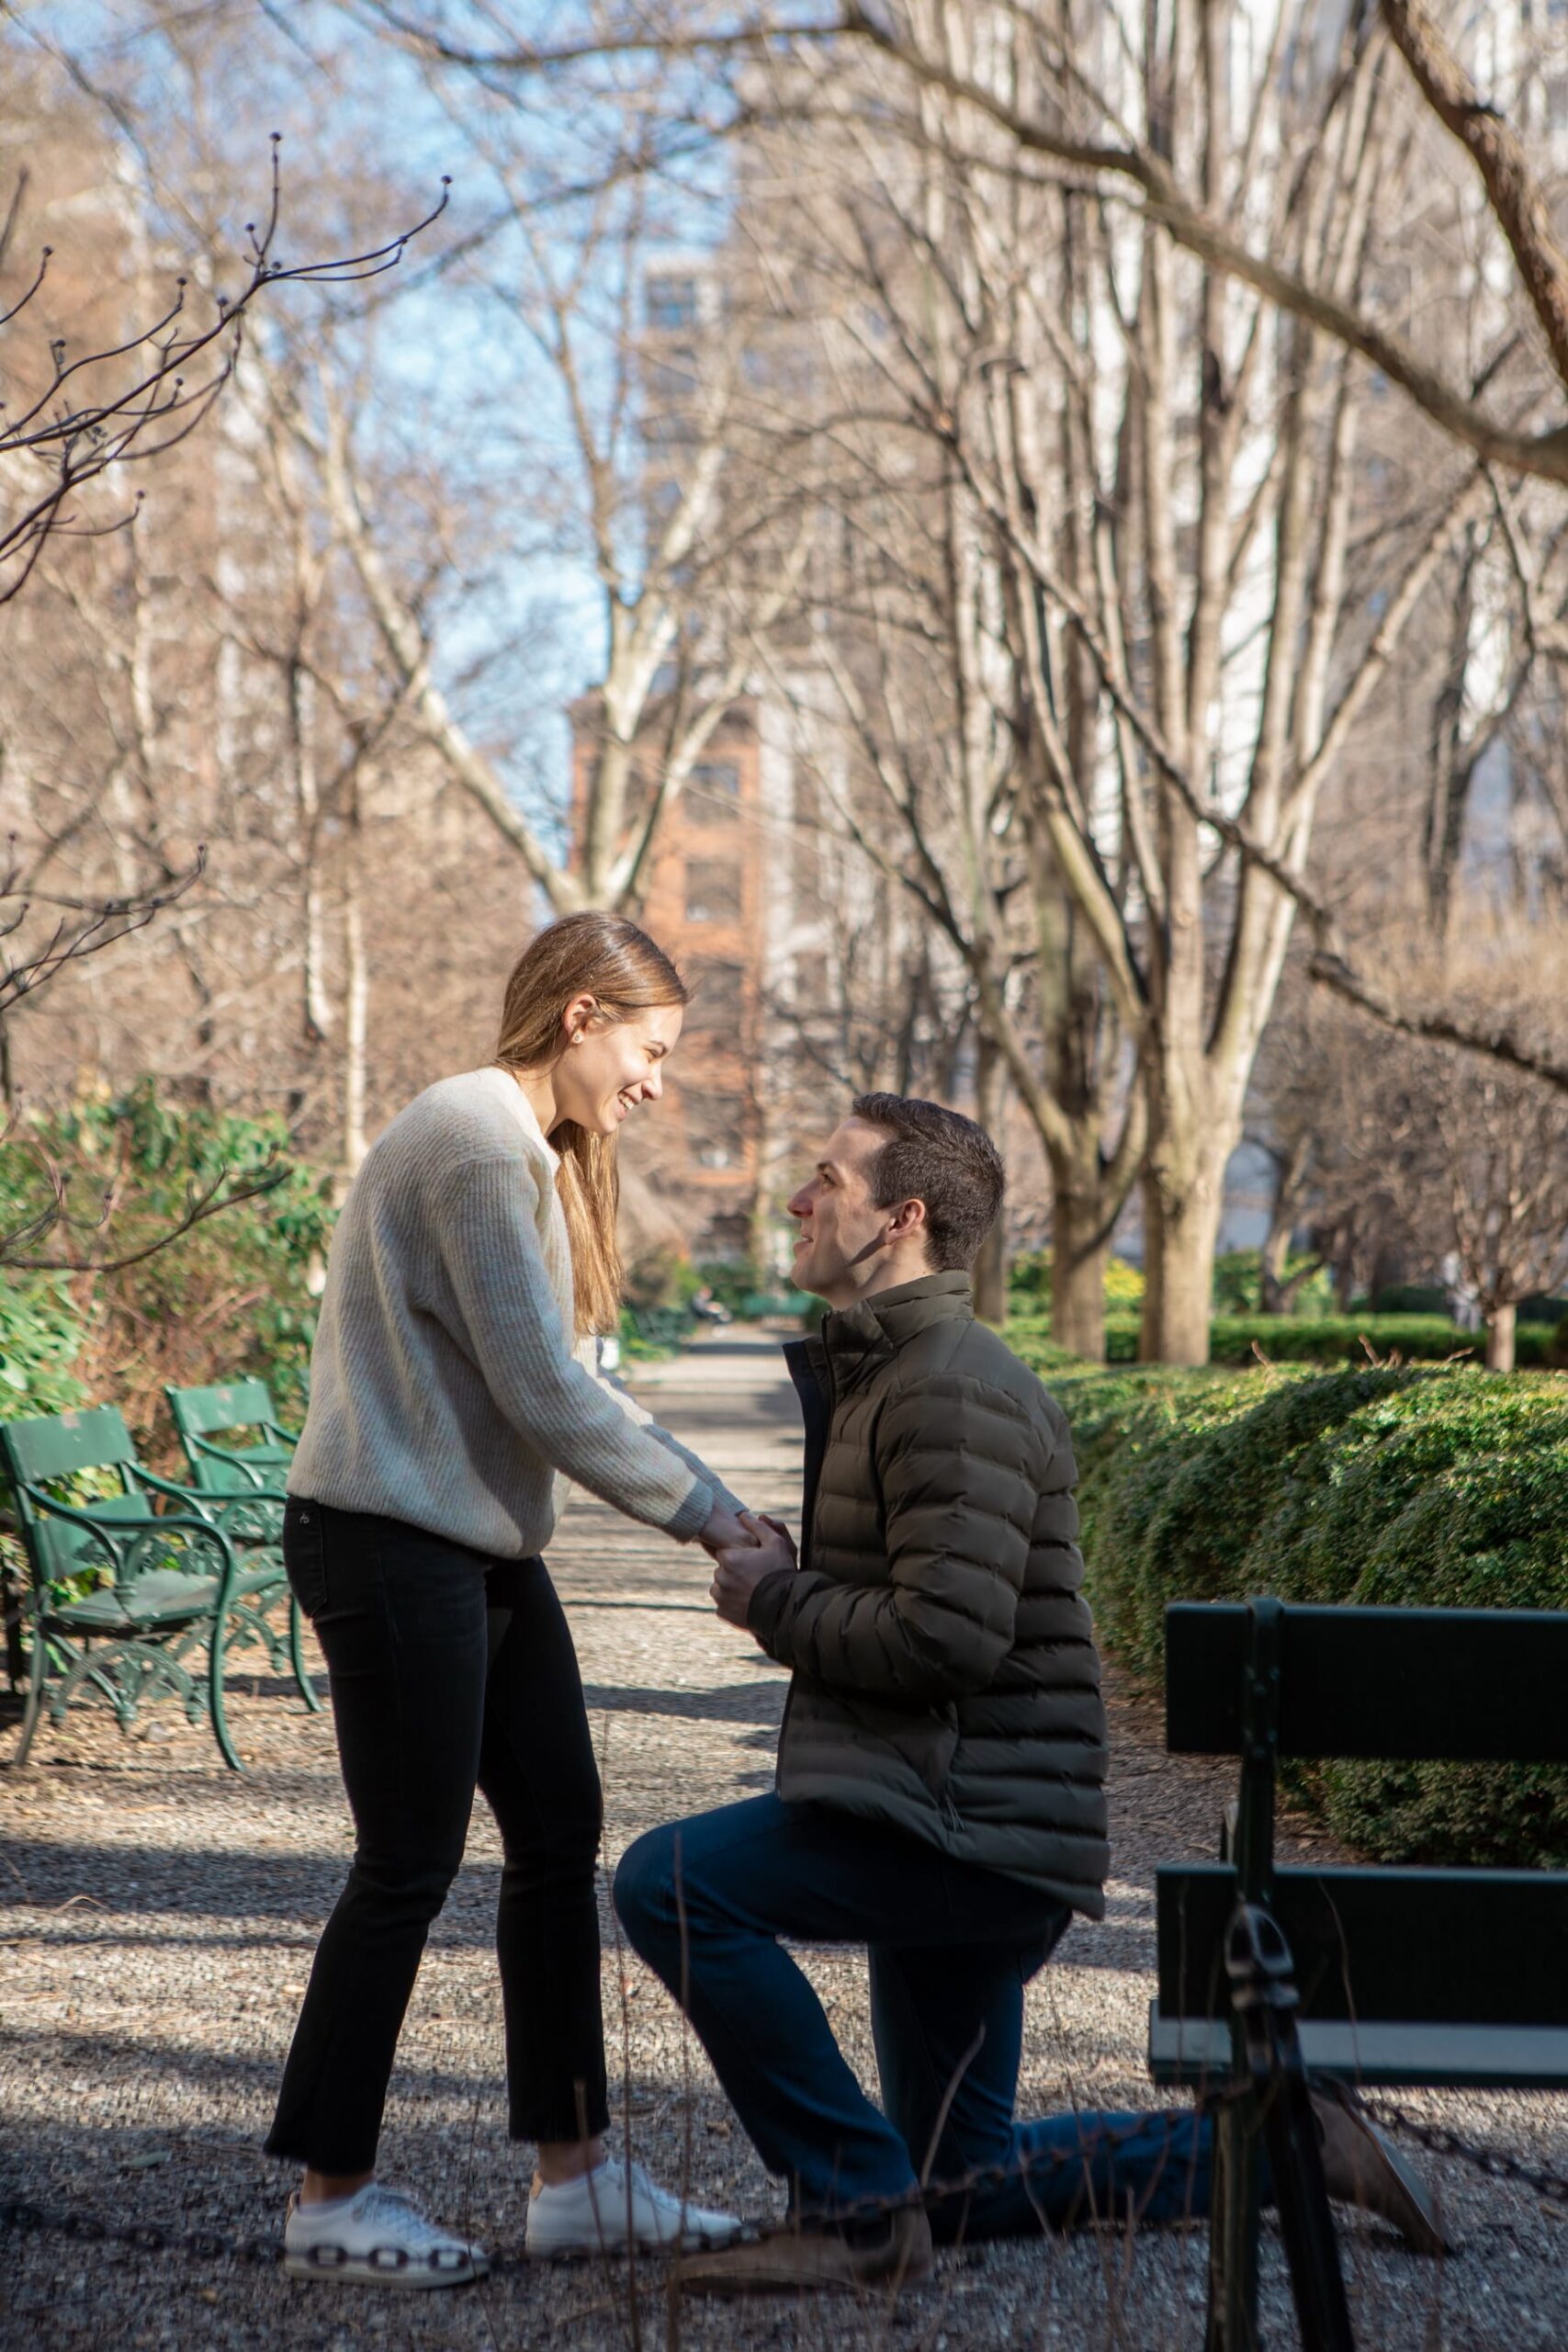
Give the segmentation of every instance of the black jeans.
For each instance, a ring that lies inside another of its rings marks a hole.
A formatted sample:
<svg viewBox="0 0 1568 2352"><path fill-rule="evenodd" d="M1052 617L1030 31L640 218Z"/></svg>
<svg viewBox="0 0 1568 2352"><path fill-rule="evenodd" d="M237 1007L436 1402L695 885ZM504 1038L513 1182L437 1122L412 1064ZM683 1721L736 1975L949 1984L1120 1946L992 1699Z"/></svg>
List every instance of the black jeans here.
<svg viewBox="0 0 1568 2352"><path fill-rule="evenodd" d="M601 2132L608 2123L594 1868L602 1825L601 1793L577 1660L562 1608L542 1560L496 1561L399 1521L291 1499L285 1513L284 1551L290 1582L326 1656L341 1766L357 1837L354 1865L320 1942L283 2080L267 2152L333 2175L372 2168L395 2049L426 1938L461 1861L476 1785L494 1812L504 1850L496 1937L505 2023L510 2130L514 2138L561 2142Z"/></svg>

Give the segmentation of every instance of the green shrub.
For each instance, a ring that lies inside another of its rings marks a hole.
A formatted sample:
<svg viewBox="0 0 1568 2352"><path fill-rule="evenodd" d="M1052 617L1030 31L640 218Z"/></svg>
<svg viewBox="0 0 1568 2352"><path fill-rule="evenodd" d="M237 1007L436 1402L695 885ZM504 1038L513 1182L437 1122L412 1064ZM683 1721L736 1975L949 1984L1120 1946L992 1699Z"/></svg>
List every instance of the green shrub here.
<svg viewBox="0 0 1568 2352"><path fill-rule="evenodd" d="M696 1282L693 1290L706 1285L715 1301L734 1316L742 1313L742 1302L765 1286L757 1266L750 1260L700 1261L695 1268Z"/></svg>
<svg viewBox="0 0 1568 2352"><path fill-rule="evenodd" d="M1141 1268L1120 1257L1111 1257L1106 1263L1103 1288L1107 1312L1121 1313L1131 1307L1141 1308L1145 1290L1145 1275Z"/></svg>
<svg viewBox="0 0 1568 2352"><path fill-rule="evenodd" d="M1422 1374L1357 1413L1350 1422L1331 1428L1298 1462L1292 1487L1251 1549L1247 1567L1254 1588L1291 1600L1334 1602L1371 1597L1361 1589L1375 1547L1405 1512L1430 1496L1445 1475L1476 1456L1513 1454L1524 1463L1536 1447L1568 1439L1568 1384L1521 1374L1501 1377L1469 1366Z"/></svg>
<svg viewBox="0 0 1568 2352"><path fill-rule="evenodd" d="M333 1222L326 1175L294 1159L281 1119L245 1119L212 1107L170 1104L147 1080L119 1097L90 1100L31 1124L38 1152L14 1147L0 1153L0 1210L8 1228L41 1199L44 1159L68 1172L71 1223L44 1237L39 1254L126 1257L165 1236L215 1183L273 1176L268 1190L224 1210L121 1271L35 1279L15 1286L0 1324L0 1359L9 1369L0 1391L9 1414L50 1413L85 1400L118 1405L152 1458L168 1457L172 1438L163 1420L163 1383L207 1383L251 1372L271 1380L286 1396L292 1374L307 1362L316 1319L315 1290Z"/></svg>
<svg viewBox="0 0 1568 2352"><path fill-rule="evenodd" d="M1021 1254L1012 1260L1009 1273L1010 1302L1018 1315L1048 1319L1053 1295L1052 1254L1048 1250ZM1116 1314L1141 1307L1145 1283L1142 1269L1118 1256L1107 1260L1104 1281L1104 1296L1108 1313Z"/></svg>
<svg viewBox="0 0 1568 2352"><path fill-rule="evenodd" d="M1248 1316L1262 1313L1262 1252L1257 1249L1221 1253L1215 1260L1212 1292L1214 1313L1221 1316ZM1301 1285L1290 1308L1292 1315L1326 1313L1331 1309L1332 1283L1328 1270L1321 1265ZM1286 1259L1284 1272L1286 1280L1311 1261L1301 1253L1292 1253ZM1446 1303L1439 1295L1438 1306Z"/></svg>
<svg viewBox="0 0 1568 2352"><path fill-rule="evenodd" d="M1131 1452L1112 1454L1087 1503L1097 1563L1095 1601L1111 1638L1143 1673L1157 1676L1163 1663L1165 1607L1175 1599L1227 1599L1253 1589L1247 1564L1253 1544L1287 1494L1297 1458L1324 1430L1350 1418L1365 1404L1419 1374L1368 1367L1314 1379L1295 1370L1212 1381L1187 1404L1173 1396L1162 1428L1138 1423L1127 1433Z"/></svg>
<svg viewBox="0 0 1568 2352"><path fill-rule="evenodd" d="M1563 1535L1568 1487L1568 1395L1560 1394L1554 1407L1529 1418L1528 1442L1496 1453L1474 1455L1437 1475L1372 1540L1351 1598L1367 1605L1561 1609L1568 1604L1568 1545ZM1562 1767L1334 1761L1317 1769L1315 1796L1325 1819L1337 1834L1381 1859L1486 1865L1568 1867L1568 1770Z"/></svg>
<svg viewBox="0 0 1568 2352"><path fill-rule="evenodd" d="M1382 1315L1412 1315L1450 1317L1451 1294L1442 1285L1408 1283L1385 1286L1369 1298L1352 1302L1351 1313L1359 1310Z"/></svg>
<svg viewBox="0 0 1568 2352"><path fill-rule="evenodd" d="M1395 1358L1407 1363L1444 1363L1458 1359L1481 1360L1483 1340L1439 1316L1307 1316L1219 1315L1210 1322L1210 1352L1213 1364L1238 1366L1259 1363L1369 1364ZM1039 1369L1073 1361L1050 1341L1048 1315L1015 1315L1003 1332L1010 1346ZM1557 1336L1545 1325L1527 1325L1517 1330L1517 1353L1519 1368L1540 1368L1568 1358L1568 1328ZM1137 1359L1140 1326L1138 1317L1108 1312L1105 1322L1107 1363L1134 1363Z"/></svg>
<svg viewBox="0 0 1568 2352"><path fill-rule="evenodd" d="M1269 1591L1297 1601L1404 1606L1568 1608L1568 1380L1522 1374L1502 1378L1471 1366L1369 1366L1315 1376L1300 1367L1242 1374L1071 1371L1050 1384L1073 1422L1091 1599L1103 1636L1147 1687L1163 1674L1163 1611L1175 1599L1239 1599ZM1336 1835L1382 1860L1568 1864L1568 1771L1556 1768L1339 1763L1292 1769L1286 1787L1314 1808Z"/></svg>
<svg viewBox="0 0 1568 2352"><path fill-rule="evenodd" d="M1011 1317L1003 1328L1003 1336L1013 1351L1043 1376L1055 1372L1084 1370L1083 1360L1059 1346L1051 1339L1049 1317L1032 1315Z"/></svg>
<svg viewBox="0 0 1568 2352"><path fill-rule="evenodd" d="M0 1282L0 1419L62 1412L86 1400L86 1391L73 1370L82 1347L83 1327L65 1279L58 1276L9 1277Z"/></svg>
<svg viewBox="0 0 1568 2352"><path fill-rule="evenodd" d="M1009 1269L1010 1303L1020 1315L1031 1317L1048 1314L1052 1292L1052 1261L1050 1250L1018 1253L1011 1261Z"/></svg>
<svg viewBox="0 0 1568 2352"><path fill-rule="evenodd" d="M1216 1317L1211 1326L1211 1356L1216 1362L1241 1363L1260 1353L1270 1361L1328 1363L1349 1362L1363 1363L1394 1355L1408 1361L1442 1361L1477 1349L1478 1336L1465 1333L1446 1317L1434 1316L1360 1316L1272 1317L1258 1316Z"/></svg>
<svg viewBox="0 0 1568 2352"><path fill-rule="evenodd" d="M684 1252L671 1245L659 1245L639 1255L626 1269L624 1287L626 1301L635 1308L660 1311L685 1308L702 1284L702 1277Z"/></svg>

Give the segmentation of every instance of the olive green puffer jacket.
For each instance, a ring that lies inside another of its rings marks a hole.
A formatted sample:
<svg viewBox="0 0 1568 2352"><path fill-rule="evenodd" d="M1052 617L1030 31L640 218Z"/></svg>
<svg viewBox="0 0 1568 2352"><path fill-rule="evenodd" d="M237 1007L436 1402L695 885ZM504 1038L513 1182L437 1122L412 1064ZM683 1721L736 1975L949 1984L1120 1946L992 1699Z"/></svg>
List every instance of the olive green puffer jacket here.
<svg viewBox="0 0 1568 2352"><path fill-rule="evenodd" d="M884 1292L825 1318L821 1338L786 1350L807 1416L806 1489L800 1566L762 1579L748 1621L763 1648L795 1672L780 1740L777 1787L783 1800L819 1802L906 1829L961 1859L1024 1881L1091 1917L1102 1917L1107 1848L1105 1720L1072 1492L1076 1473L1066 1419L1033 1374L973 1315L967 1277L949 1272Z"/></svg>

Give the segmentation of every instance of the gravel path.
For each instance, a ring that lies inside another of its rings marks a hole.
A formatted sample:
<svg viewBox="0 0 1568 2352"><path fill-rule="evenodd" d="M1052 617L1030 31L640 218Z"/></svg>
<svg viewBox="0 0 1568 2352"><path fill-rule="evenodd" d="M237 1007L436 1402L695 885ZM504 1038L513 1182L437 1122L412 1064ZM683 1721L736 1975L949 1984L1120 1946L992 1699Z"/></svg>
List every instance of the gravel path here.
<svg viewBox="0 0 1568 2352"><path fill-rule="evenodd" d="M316 1934L340 1883L350 1844L328 1717L306 1717L285 1685L238 1679L231 1706L246 1776L225 1773L207 1739L161 1706L133 1741L88 1709L40 1736L29 1771L0 1780L0 2193L247 2233L277 2228L285 2181L258 2150ZM668 2308L661 2267L644 2265L635 2312L621 2272L586 2266L508 2276L483 2290L418 2298L301 2284L238 2263L140 2256L47 2236L0 2239L0 2345L22 2351L207 2352L207 2346L329 2352L610 2347L918 2346L920 2352L1173 2352L1202 2342L1204 2234L1147 2232L949 2256L929 2288L902 2301ZM569 1512L551 1561L571 1616L604 1770L609 1861L647 1825L768 1786L784 1677L706 1610L702 1560L581 1501ZM1114 1872L1105 1926L1076 1928L1032 1993L1023 2106L1146 2104L1142 2054L1152 1959L1155 1861L1211 1851L1228 1771L1164 1757L1151 1715L1112 1689ZM504 2248L520 2242L529 2165L504 2138L499 2003L490 1944L499 1846L481 1811L464 1871L433 1937L407 2025L389 2109L383 2170L427 2193L436 2211ZM1449 2166L1441 2181L1461 2251L1442 2267L1408 2258L1376 2227L1350 2221L1343 2234L1360 2345L1393 2352L1498 2352L1568 2346L1568 2227L1529 2197ZM767 2213L779 2202L661 1988L615 1951L607 1906L604 1996L615 2099L641 2155L676 2180L689 2143L693 2186L705 2199ZM799 1464L794 1401L770 1340L721 1336L641 1376L655 1408L758 1507L795 1517ZM1424 2107L1471 2135L1568 2170L1568 2100L1427 2099ZM873 2080L863 1964L815 1952L806 1962L852 2058ZM1277 2242L1265 2240L1265 2311L1270 2346L1295 2343ZM16 1747L15 1713L0 1723L0 1761Z"/></svg>

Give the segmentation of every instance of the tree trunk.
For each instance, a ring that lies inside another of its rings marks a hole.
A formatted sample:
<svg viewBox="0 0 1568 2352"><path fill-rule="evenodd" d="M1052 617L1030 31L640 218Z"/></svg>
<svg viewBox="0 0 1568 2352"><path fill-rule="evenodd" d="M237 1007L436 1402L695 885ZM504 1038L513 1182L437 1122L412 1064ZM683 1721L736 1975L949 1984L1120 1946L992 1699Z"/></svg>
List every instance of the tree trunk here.
<svg viewBox="0 0 1568 2352"><path fill-rule="evenodd" d="M1285 1287L1285 1270L1291 1228L1275 1224L1266 1237L1260 1251L1259 1282L1259 1306L1264 1314L1280 1315L1289 1311L1289 1303Z"/></svg>
<svg viewBox="0 0 1568 2352"><path fill-rule="evenodd" d="M1008 1279L1009 1268L1005 1227L999 1215L984 1241L973 1270L975 1313L979 1319L998 1329L1006 1321L1009 1310Z"/></svg>
<svg viewBox="0 0 1568 2352"><path fill-rule="evenodd" d="M1007 1319L1009 1302L1009 1257L1005 1201L982 1246L973 1273L976 1314L982 1321L999 1328ZM976 1115L978 1124L996 1140L1004 1105L1007 1075L1001 1052L984 1030L978 1037L976 1076Z"/></svg>
<svg viewBox="0 0 1568 2352"><path fill-rule="evenodd" d="M1051 1338L1055 1344L1089 1362L1104 1363L1106 1353L1104 1282L1109 1240L1102 1238L1108 1216L1108 1205L1097 1162L1092 1171L1061 1164L1053 1158Z"/></svg>
<svg viewBox="0 0 1568 2352"><path fill-rule="evenodd" d="M1290 1245L1303 1198L1303 1183L1311 1150L1309 1139L1298 1136L1289 1150L1274 1157L1274 1184L1269 1229L1260 1250L1259 1303L1264 1314L1288 1314L1303 1276L1289 1282L1286 1272Z"/></svg>
<svg viewBox="0 0 1568 2352"><path fill-rule="evenodd" d="M1209 1362L1213 1265L1222 1197L1223 1170L1229 1153L1215 1147L1179 1154L1169 1137L1143 1177L1145 1284L1140 1340L1140 1361L1199 1366Z"/></svg>
<svg viewBox="0 0 1568 2352"><path fill-rule="evenodd" d="M1108 1250L1105 1245L1078 1255L1083 1241L1073 1238L1094 1228L1089 1217L1079 1223L1070 1215L1070 1204L1058 1201L1056 1221L1067 1233L1070 1247L1054 1251L1051 1330L1054 1343L1092 1363L1106 1361L1104 1281Z"/></svg>
<svg viewBox="0 0 1568 2352"><path fill-rule="evenodd" d="M1488 1370L1510 1374L1516 1366L1516 1336L1517 1306L1511 1302L1495 1306L1485 1319L1485 1365Z"/></svg>

